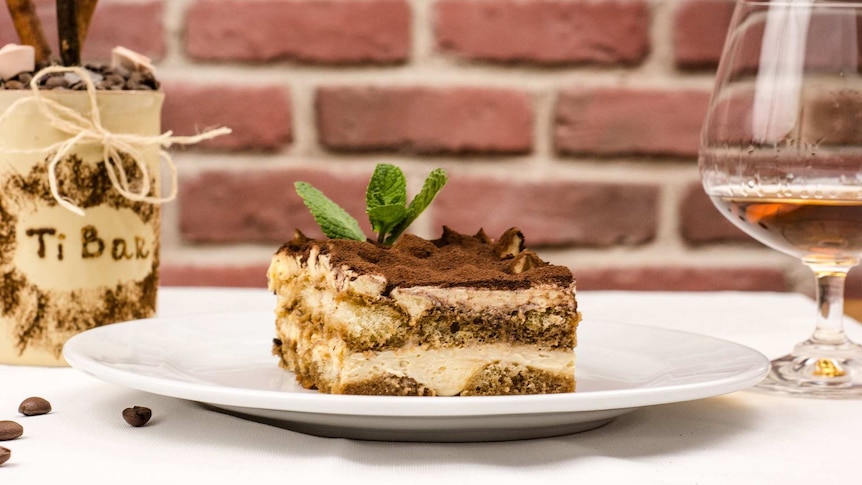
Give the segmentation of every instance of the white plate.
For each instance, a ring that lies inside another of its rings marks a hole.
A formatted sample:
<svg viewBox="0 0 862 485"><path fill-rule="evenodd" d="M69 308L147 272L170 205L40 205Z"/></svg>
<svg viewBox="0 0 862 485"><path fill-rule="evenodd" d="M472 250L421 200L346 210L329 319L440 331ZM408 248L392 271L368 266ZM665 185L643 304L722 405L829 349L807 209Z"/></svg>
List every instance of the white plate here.
<svg viewBox="0 0 862 485"><path fill-rule="evenodd" d="M644 326L587 321L580 325L576 367L577 393L545 395L474 397L413 397L326 395L298 387L293 374L280 369L270 351L275 326L271 312L180 316L133 321L96 328L71 338L63 350L69 365L105 381L157 394L199 402L216 410L310 434L322 436L395 441L492 441L556 436L595 428L639 407L704 398L744 389L758 383L769 370L768 359L757 351L741 345L709 337Z"/></svg>

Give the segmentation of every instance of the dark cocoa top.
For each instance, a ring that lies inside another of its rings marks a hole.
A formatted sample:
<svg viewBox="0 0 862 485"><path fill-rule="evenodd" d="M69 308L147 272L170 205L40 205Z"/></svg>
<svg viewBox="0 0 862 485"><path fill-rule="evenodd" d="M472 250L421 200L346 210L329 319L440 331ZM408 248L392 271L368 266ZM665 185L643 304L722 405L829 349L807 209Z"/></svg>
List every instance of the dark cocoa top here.
<svg viewBox="0 0 862 485"><path fill-rule="evenodd" d="M540 259L534 252L524 249L523 236L517 228L508 229L495 243L482 231L473 236L461 234L444 227L441 239L427 240L406 233L391 248L373 242L336 239L312 240L297 232L295 238L281 247L278 253L307 257L312 246L320 247L321 254L328 254L334 267L346 266L362 274L380 274L388 280L386 293L397 287L429 286L495 289L523 289L542 282L567 287L573 283L574 277L567 267L548 264Z"/></svg>

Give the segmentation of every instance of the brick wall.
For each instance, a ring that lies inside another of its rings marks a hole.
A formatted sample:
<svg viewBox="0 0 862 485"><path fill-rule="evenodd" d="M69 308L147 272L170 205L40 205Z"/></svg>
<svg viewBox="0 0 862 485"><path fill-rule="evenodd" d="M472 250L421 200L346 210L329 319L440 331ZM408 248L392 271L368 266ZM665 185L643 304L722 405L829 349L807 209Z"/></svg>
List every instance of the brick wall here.
<svg viewBox="0 0 862 485"><path fill-rule="evenodd" d="M409 177L413 194L431 168L445 167L452 181L414 228L419 235L436 238L443 223L464 232L486 231L494 235L515 224L524 230L529 244L548 260L573 267L580 289L811 291L810 275L797 261L755 244L721 217L700 190L696 160L698 133L733 3L727 0L101 0L84 56L96 60L118 43L155 58L167 97L163 127L185 135L220 123L232 127L235 134L174 153L181 174L180 199L166 206L163 233L163 280L165 284L265 286L265 268L273 251L298 228L312 235L320 235L292 188L295 180L311 181L355 214L362 214L364 183L377 162L400 164ZM11 41L8 25L0 23L0 41Z"/></svg>

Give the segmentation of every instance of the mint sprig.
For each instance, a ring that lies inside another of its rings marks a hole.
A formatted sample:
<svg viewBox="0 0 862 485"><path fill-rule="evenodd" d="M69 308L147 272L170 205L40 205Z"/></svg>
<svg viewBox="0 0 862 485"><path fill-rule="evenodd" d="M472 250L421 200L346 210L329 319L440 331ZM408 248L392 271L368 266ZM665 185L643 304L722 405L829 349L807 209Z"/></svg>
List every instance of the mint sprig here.
<svg viewBox="0 0 862 485"><path fill-rule="evenodd" d="M434 169L425 181L421 190L408 205L407 203L406 178L399 167L388 164L380 164L375 168L366 190L366 211L373 230L377 233L377 242L391 246L430 204L448 180L446 172L441 169ZM367 240L356 220L343 209L317 189L305 182L296 182L295 187L297 192L326 236L330 238L341 239Z"/></svg>
<svg viewBox="0 0 862 485"><path fill-rule="evenodd" d="M327 197L320 191L306 182L296 182L294 188L310 211L315 220L327 237L339 239L348 239L364 241L366 238L357 221L336 203Z"/></svg>
<svg viewBox="0 0 862 485"><path fill-rule="evenodd" d="M400 236L419 216L430 204L448 180L446 172L441 169L434 169L426 179L421 190L410 203L406 208L406 214L399 219L393 226L394 227L384 241L387 245L393 244Z"/></svg>

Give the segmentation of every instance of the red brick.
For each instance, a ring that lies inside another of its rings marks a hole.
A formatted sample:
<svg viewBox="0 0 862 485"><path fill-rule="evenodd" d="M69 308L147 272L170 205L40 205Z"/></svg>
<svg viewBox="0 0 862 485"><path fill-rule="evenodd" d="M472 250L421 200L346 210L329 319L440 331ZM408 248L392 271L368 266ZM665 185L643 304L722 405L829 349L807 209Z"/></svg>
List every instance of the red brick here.
<svg viewBox="0 0 862 485"><path fill-rule="evenodd" d="M680 226L680 235L685 242L692 245L700 245L727 242L739 242L756 244L753 239L726 219L712 203L704 191L700 182L691 184L686 191L680 204L679 222Z"/></svg>
<svg viewBox="0 0 862 485"><path fill-rule="evenodd" d="M602 290L653 291L791 291L791 286L780 269L750 267L738 268L663 267L634 267L591 269L574 269L579 291Z"/></svg>
<svg viewBox="0 0 862 485"><path fill-rule="evenodd" d="M189 55L196 59L259 62L283 59L319 63L391 63L407 60L410 49L411 12L406 0L323 1L241 0L196 0L188 10L186 22L186 48Z"/></svg>
<svg viewBox="0 0 862 485"><path fill-rule="evenodd" d="M633 64L642 62L649 50L649 27L650 17L648 3L642 0L622 1L611 0L579 1L540 0L536 1L492 0L469 1L443 0L434 5L435 22L434 26L437 48L465 58L507 62L520 61L544 64L578 63Z"/></svg>
<svg viewBox="0 0 862 485"><path fill-rule="evenodd" d="M557 103L554 135L557 151L567 154L622 155L631 154L652 155L695 156L698 150L701 125L705 117L709 96L709 92L689 90L643 90L612 88L576 88L561 92Z"/></svg>
<svg viewBox="0 0 862 485"><path fill-rule="evenodd" d="M451 152L526 153L532 149L533 115L532 101L527 93L513 90L469 87L447 88L405 87L327 87L318 89L316 103L318 127L322 145L334 150L402 150L420 153Z"/></svg>
<svg viewBox="0 0 862 485"><path fill-rule="evenodd" d="M238 266L218 266L166 265L160 266L160 286L197 286L267 288L266 272L269 264Z"/></svg>
<svg viewBox="0 0 862 485"><path fill-rule="evenodd" d="M163 19L163 1L158 1L139 3L113 3L103 2L99 4L93 18L84 53L85 59L108 60L111 49L117 46L123 46L141 53L157 60L162 58L166 51L165 33L162 25Z"/></svg>
<svg viewBox="0 0 862 485"><path fill-rule="evenodd" d="M297 228L312 238L323 235L294 189L294 181L307 181L322 191L357 219L367 234L371 234L365 213L365 192L368 176L337 175L322 171L292 170L219 171L213 170L180 181L179 217L180 232L183 239L190 242L242 242L281 243L289 240Z"/></svg>
<svg viewBox="0 0 862 485"><path fill-rule="evenodd" d="M231 128L233 133L201 143L199 147L224 150L278 150L292 140L291 107L287 90L278 86L260 86L215 84L211 85L196 85L184 83L164 83L163 88L166 94L163 116L163 129L172 131L177 135L193 135L212 127L225 126Z"/></svg>
<svg viewBox="0 0 862 485"><path fill-rule="evenodd" d="M673 37L674 59L677 66L683 68L714 68L718 63L735 5L734 0L686 0L678 5L673 18Z"/></svg>
<svg viewBox="0 0 862 485"><path fill-rule="evenodd" d="M566 181L518 182L500 180L459 177L451 179L432 206L434 226L446 225L460 232L473 233L482 228L494 238L510 227L517 226L523 231L528 246L557 246L568 245L605 247L621 244L631 245L644 244L654 239L657 230L658 190L656 186Z"/></svg>
<svg viewBox="0 0 862 485"><path fill-rule="evenodd" d="M123 46L157 60L164 56L166 49L165 34L162 26L163 12L163 1L125 2L116 0L100 2L95 11L84 47L82 57L84 61L101 62L109 62L111 49L117 46ZM55 58L59 59L57 36L55 1L38 1L37 11ZM0 45L19 42L10 18L4 7L0 16Z"/></svg>

